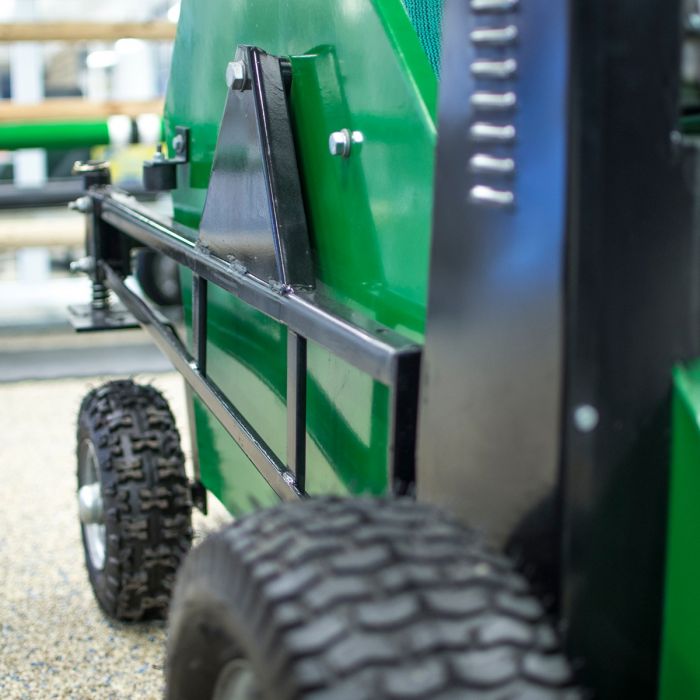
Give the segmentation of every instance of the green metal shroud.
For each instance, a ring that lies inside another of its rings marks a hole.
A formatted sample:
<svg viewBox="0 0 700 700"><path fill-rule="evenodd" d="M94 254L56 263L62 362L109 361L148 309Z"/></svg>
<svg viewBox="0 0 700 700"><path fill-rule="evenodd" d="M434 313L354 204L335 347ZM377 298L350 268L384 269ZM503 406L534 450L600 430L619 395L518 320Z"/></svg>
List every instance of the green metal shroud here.
<svg viewBox="0 0 700 700"><path fill-rule="evenodd" d="M700 559L697 554L700 541L700 508L698 504L700 495L700 360L687 366L675 368L674 377L671 477L664 622L660 692L660 700L696 700L700 695L700 666L698 662L700 647Z"/></svg>
<svg viewBox="0 0 700 700"><path fill-rule="evenodd" d="M182 169L179 189L174 194L175 218L196 233L202 213L226 94L225 70L238 44L255 45L272 54L290 57L293 69L292 116L319 286L335 299L421 342L424 330L431 216L437 80L401 0L226 0L185 0L182 7L166 109L166 129L170 140L177 125L191 127L191 163ZM308 357L307 486L308 493L382 493L387 490L387 389L312 343ZM286 334L283 328L219 289L210 289L208 313L208 373L280 457L286 457ZM195 417L203 483L236 515L277 501L275 494L215 419L197 403ZM328 134L343 127L363 132L365 142L346 160L330 156ZM191 273L182 271L186 321L191 329Z"/></svg>

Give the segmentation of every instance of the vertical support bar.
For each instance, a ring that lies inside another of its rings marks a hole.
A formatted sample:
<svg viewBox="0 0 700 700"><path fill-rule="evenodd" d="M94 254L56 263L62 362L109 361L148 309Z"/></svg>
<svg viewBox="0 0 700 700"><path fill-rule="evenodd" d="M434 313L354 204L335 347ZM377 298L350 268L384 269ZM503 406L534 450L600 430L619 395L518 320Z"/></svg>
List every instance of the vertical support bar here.
<svg viewBox="0 0 700 700"><path fill-rule="evenodd" d="M290 330L287 339L287 465L295 477L298 489L305 492L306 461L306 391L307 369L307 339Z"/></svg>
<svg viewBox="0 0 700 700"><path fill-rule="evenodd" d="M389 486L396 495L407 495L411 484L415 484L416 444L418 403L421 354L416 352L399 356L397 364L395 382L390 388L389 440L388 447Z"/></svg>
<svg viewBox="0 0 700 700"><path fill-rule="evenodd" d="M193 274L192 299L192 304L193 354L200 372L203 376L207 376L207 316L208 284L207 280L196 274Z"/></svg>
<svg viewBox="0 0 700 700"><path fill-rule="evenodd" d="M206 489L201 480L201 472L198 440L196 427L195 404L195 393L190 384L185 381L185 389L187 409L188 425L190 447L193 475L193 480L191 487L193 503L205 516L208 512L207 493Z"/></svg>

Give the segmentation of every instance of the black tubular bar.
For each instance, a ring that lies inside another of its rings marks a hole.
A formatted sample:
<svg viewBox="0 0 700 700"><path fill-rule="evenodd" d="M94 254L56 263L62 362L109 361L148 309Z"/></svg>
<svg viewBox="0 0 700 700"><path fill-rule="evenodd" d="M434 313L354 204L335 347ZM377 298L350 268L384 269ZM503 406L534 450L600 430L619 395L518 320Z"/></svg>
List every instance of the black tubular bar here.
<svg viewBox="0 0 700 700"><path fill-rule="evenodd" d="M208 282L200 276L195 274L192 281L192 315L193 353L199 370L203 376L207 376L207 316Z"/></svg>
<svg viewBox="0 0 700 700"><path fill-rule="evenodd" d="M101 218L107 223L145 245L164 254L190 269L197 275L233 294L247 304L284 325L294 332L318 344L383 384L390 386L396 382L400 359L404 355L421 356L421 347L389 328L379 328L378 324L350 312L317 292L292 291L288 289L276 289L236 268L234 264L214 256L191 240L191 231L166 218L157 218L134 201L119 201L107 190L94 190L89 193L101 204Z"/></svg>
<svg viewBox="0 0 700 700"><path fill-rule="evenodd" d="M388 447L388 464L393 465L393 485L396 495L406 495L415 480L415 461L420 375L421 356L405 354L398 358L397 380L390 388L389 440Z"/></svg>
<svg viewBox="0 0 700 700"><path fill-rule="evenodd" d="M307 369L307 343L306 339L292 331L288 331L287 343L287 467L295 475L297 486L301 491L305 491L306 465L306 391Z"/></svg>
<svg viewBox="0 0 700 700"><path fill-rule="evenodd" d="M155 218L152 213L109 189L92 189L89 193L95 201L94 211L97 219L107 223L106 231L120 231L136 241L170 257L193 271L192 306L193 347L191 355L172 329L163 323L145 301L126 287L120 273L102 260L97 271L185 378L194 393L199 396L282 499L298 497L305 493L306 470L307 360L308 341L316 343L389 388L390 400L388 451L389 484L399 493L406 493L415 479L415 448L421 347L401 335L339 305L317 291L309 292L265 283L251 275L238 263L224 260L192 240L196 233L165 218ZM281 461L207 374L207 300L209 283L219 286L252 307L287 327L287 465Z"/></svg>
<svg viewBox="0 0 700 700"><path fill-rule="evenodd" d="M126 286L121 276L107 264L102 263L101 268L107 283L151 337L158 347L168 358L207 407L215 416L280 497L286 500L292 500L304 496L296 484L294 476L280 461L254 429L230 402L217 385L202 374L194 360L178 337L173 328L161 322L148 304Z"/></svg>

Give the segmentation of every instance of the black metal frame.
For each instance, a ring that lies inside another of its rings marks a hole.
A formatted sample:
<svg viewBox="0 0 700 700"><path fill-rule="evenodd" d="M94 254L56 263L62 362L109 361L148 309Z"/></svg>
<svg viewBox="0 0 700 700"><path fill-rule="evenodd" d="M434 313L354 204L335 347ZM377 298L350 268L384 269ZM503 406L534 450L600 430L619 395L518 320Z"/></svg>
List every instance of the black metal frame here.
<svg viewBox="0 0 700 700"><path fill-rule="evenodd" d="M235 263L223 260L192 241L192 232L166 218L155 217L144 208L108 188L97 188L89 191L94 211L91 222L102 244L93 249L98 252L96 273L105 285L117 295L127 310L148 333L185 379L193 391L221 423L281 498L298 498L305 493L306 386L307 341L317 343L390 388L391 399L388 459L390 481L397 492L406 492L414 478L414 463L420 346L393 331L336 304L317 291L296 291L257 280ZM288 457L285 465L207 374L207 290L209 284L215 284L288 328L288 377L287 381ZM127 286L124 280L129 271L129 250L144 245L167 255L193 271L193 353L189 351L168 322L142 298ZM116 256L104 253L106 240L110 241L109 248Z"/></svg>
<svg viewBox="0 0 700 700"><path fill-rule="evenodd" d="M199 232L189 230L166 218L160 218L108 186L110 174L98 164L87 164L85 184L92 204L88 217L87 249L94 261L92 306L74 310L79 330L110 330L140 323L184 377L190 388L217 418L281 498L295 498L304 495L306 478L306 389L308 340L321 346L390 388L389 482L397 493L406 493L414 480L416 427L421 348L412 341L335 302L314 288L312 260L288 103L292 76L289 62L252 47L239 47L236 58L244 62L248 77L244 85L230 89L221 125L210 186ZM207 374L207 323L209 283L221 288L288 328L287 406L288 454L284 464ZM192 353L186 348L171 325L159 313L125 284L132 249L144 245L169 257L192 270ZM188 162L188 130L178 127L181 149L178 160L145 163L151 181L156 173L165 172L170 183L176 180L175 168ZM233 211L229 203L243 177L248 193L253 182L261 194L260 201L238 201ZM256 225L255 254L246 258L238 231L251 221ZM261 160L236 159L231 153L246 153L257 146L262 152ZM117 311L108 305L107 287L117 295L126 309ZM257 217L256 212L267 209L268 217Z"/></svg>

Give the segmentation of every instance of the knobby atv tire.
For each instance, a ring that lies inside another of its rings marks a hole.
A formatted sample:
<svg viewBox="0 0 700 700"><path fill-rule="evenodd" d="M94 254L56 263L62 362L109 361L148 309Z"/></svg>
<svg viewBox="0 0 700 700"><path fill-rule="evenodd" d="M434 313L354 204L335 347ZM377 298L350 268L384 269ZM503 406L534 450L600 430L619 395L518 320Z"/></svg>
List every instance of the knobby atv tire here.
<svg viewBox="0 0 700 700"><path fill-rule="evenodd" d="M245 668L255 686L241 697L271 700L366 700L397 699L559 700L578 698L568 663L542 607L508 559L487 550L480 538L436 509L407 500L323 499L286 504L248 516L207 539L189 555L179 574L170 614L166 683L167 700L210 700L225 679Z"/></svg>
<svg viewBox="0 0 700 700"><path fill-rule="evenodd" d="M109 616L119 620L135 620L165 617L168 607L176 571L191 546L191 499L178 432L167 402L154 387L137 385L130 381L113 381L89 393L82 402L78 423L78 454L84 441L92 442L98 466L106 532L106 552L104 568L100 570L94 566L88 551L85 528L81 527L89 577L98 602Z"/></svg>

